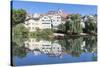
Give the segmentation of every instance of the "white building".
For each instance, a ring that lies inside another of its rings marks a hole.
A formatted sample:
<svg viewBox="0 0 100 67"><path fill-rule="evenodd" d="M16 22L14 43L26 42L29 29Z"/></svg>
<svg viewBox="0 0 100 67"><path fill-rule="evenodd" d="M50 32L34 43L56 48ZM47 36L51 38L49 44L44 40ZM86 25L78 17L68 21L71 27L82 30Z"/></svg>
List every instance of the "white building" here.
<svg viewBox="0 0 100 67"><path fill-rule="evenodd" d="M49 12L45 14L44 15L35 13L36 14L31 15L27 15L25 23L25 27L29 29L30 32L36 31L38 29L48 29L46 28L51 29L52 28L57 29L57 26L60 24L65 22L65 21L61 19L65 19L63 18L67 16L63 13L62 12L61 10L57 12L53 11Z"/></svg>
<svg viewBox="0 0 100 67"><path fill-rule="evenodd" d="M40 19L41 27L42 25L41 29L48 29L46 28L51 29L51 20L48 16L44 15L46 16L42 16Z"/></svg>
<svg viewBox="0 0 100 67"><path fill-rule="evenodd" d="M61 16L57 14L52 14L54 15L50 14L52 15L47 15L50 17L52 25L54 29L57 29L57 27L60 23L61 25L62 19L61 21Z"/></svg>
<svg viewBox="0 0 100 67"><path fill-rule="evenodd" d="M47 16L40 16L39 14L35 13L34 15L30 16L27 17L25 23L25 27L29 29L30 32L36 31L38 29L48 29L46 28L51 29L51 19Z"/></svg>
<svg viewBox="0 0 100 67"><path fill-rule="evenodd" d="M35 31L39 28L41 29L40 17L39 14L35 13L37 14L32 15L27 17L25 23L25 27L28 28L30 32Z"/></svg>
<svg viewBox="0 0 100 67"><path fill-rule="evenodd" d="M50 11L46 14L50 17L51 21L51 22L53 29L58 29L57 26L58 28L59 24L65 23L66 20L65 20L67 16L68 15L61 10L57 10L59 11Z"/></svg>

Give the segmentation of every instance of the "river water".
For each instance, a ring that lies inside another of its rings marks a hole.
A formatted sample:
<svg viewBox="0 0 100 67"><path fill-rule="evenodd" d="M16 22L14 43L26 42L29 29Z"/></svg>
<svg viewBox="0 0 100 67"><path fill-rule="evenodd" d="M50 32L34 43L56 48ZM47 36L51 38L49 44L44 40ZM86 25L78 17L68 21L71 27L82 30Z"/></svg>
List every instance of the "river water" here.
<svg viewBox="0 0 100 67"><path fill-rule="evenodd" d="M41 39L29 38L23 42L23 46L20 46L13 44L12 43L13 47L13 57L12 55L13 63L12 61L13 65L17 66L28 65L34 65L49 64L65 63L81 62L96 61L97 61L97 37L95 36L87 36L85 37L68 37L61 39L52 39L50 40L46 39L48 40Z"/></svg>

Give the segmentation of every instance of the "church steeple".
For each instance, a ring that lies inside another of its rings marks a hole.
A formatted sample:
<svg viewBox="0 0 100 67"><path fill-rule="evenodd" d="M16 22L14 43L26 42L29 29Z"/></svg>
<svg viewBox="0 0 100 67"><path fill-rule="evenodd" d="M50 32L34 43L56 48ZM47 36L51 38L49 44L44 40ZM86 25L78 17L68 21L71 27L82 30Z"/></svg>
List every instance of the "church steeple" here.
<svg viewBox="0 0 100 67"><path fill-rule="evenodd" d="M58 8L58 13L63 13L63 10L59 9Z"/></svg>

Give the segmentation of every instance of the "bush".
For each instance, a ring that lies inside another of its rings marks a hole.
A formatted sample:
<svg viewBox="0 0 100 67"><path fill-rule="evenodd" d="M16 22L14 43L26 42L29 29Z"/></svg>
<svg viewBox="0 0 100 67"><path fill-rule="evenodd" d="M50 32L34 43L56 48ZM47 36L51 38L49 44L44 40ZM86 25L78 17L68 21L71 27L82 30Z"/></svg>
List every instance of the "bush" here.
<svg viewBox="0 0 100 67"><path fill-rule="evenodd" d="M26 18L26 11L22 9L19 9L15 10L17 9L12 9L12 26L14 26L20 23L24 23L24 22Z"/></svg>
<svg viewBox="0 0 100 67"><path fill-rule="evenodd" d="M96 28L97 30L96 22L95 24L95 19L92 18L94 17L90 17L88 16L87 20L85 22L85 28L86 26L85 31L86 29L87 33L96 33L97 32Z"/></svg>
<svg viewBox="0 0 100 67"><path fill-rule="evenodd" d="M30 37L42 39L49 39L50 37L48 36L53 35L53 31L50 29L43 29L45 30L34 31L36 32L32 32L28 33L30 34Z"/></svg>
<svg viewBox="0 0 100 67"><path fill-rule="evenodd" d="M28 29L26 29L22 23L17 25L13 27L12 28L12 41L19 45L22 45L24 41L28 38Z"/></svg>

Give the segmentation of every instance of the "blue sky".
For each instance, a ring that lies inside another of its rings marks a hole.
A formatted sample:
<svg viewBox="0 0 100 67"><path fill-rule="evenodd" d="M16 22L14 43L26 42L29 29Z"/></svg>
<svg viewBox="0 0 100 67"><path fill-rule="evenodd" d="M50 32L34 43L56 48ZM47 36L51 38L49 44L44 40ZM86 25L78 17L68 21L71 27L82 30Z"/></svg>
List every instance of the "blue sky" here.
<svg viewBox="0 0 100 67"><path fill-rule="evenodd" d="M93 5L82 5L68 4L54 3L48 3L40 2L26 1L13 1L13 4L12 5L14 9L21 9L21 8L27 11L27 13L31 13L29 14L36 13L45 13L51 10L56 10L60 9L64 11L66 13L78 13L82 15L87 15L96 14L97 12L97 6Z"/></svg>

